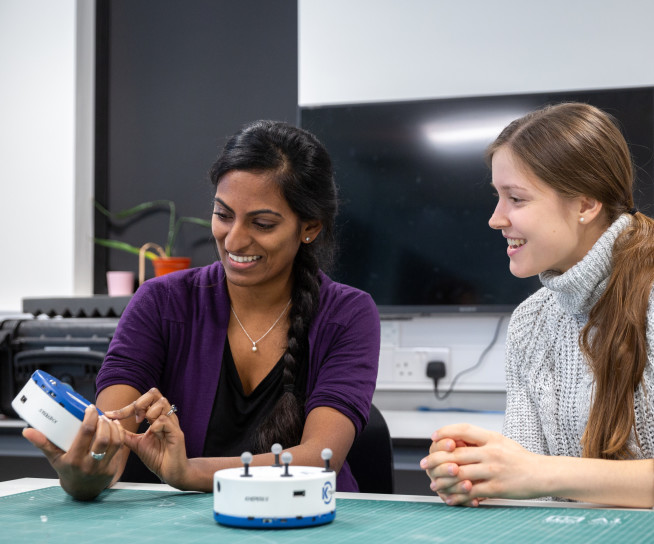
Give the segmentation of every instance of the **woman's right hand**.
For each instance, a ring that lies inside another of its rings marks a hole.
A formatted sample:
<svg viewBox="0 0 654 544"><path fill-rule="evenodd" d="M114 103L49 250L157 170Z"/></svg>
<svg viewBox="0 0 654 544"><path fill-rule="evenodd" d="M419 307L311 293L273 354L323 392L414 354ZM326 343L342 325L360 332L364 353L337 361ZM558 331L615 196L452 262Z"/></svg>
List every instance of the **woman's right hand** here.
<svg viewBox="0 0 654 544"><path fill-rule="evenodd" d="M158 389L153 388L132 402L120 409L106 412L107 416L114 420L125 421L134 421L138 424L145 419L150 425L144 433L138 434L128 431L124 434L124 442L141 460L147 467L163 481L179 489L187 489L190 466L186 451L184 436L175 413L176 409Z"/></svg>
<svg viewBox="0 0 654 544"><path fill-rule="evenodd" d="M81 427L68 452L63 451L47 439L44 434L33 428L23 429L23 436L36 447L42 451L59 476L62 488L76 500L92 500L104 489L111 484L120 465L122 471L122 462L120 452L124 442L125 431L120 423L99 415L94 404L86 408ZM98 459L99 454L102 458Z"/></svg>

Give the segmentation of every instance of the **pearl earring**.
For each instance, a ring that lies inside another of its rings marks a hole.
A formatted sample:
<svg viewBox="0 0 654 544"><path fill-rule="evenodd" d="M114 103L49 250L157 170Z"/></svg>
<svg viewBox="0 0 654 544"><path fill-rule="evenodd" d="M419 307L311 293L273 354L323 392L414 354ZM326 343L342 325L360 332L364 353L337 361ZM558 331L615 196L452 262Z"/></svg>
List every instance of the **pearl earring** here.
<svg viewBox="0 0 654 544"><path fill-rule="evenodd" d="M584 217L580 217L579 221L581 222L579 223L583 223L585 218Z"/></svg>
<svg viewBox="0 0 654 544"><path fill-rule="evenodd" d="M309 242L310 241L310 237L307 236L305 239L306 242Z"/></svg>

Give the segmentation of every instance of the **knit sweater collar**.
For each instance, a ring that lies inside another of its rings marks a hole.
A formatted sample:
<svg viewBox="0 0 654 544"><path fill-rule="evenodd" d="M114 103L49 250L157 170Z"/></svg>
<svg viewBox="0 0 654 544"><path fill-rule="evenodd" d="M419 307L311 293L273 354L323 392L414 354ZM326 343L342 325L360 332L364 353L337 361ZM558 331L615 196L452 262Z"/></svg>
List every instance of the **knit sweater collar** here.
<svg viewBox="0 0 654 544"><path fill-rule="evenodd" d="M605 231L582 260L564 273L548 270L539 274L540 281L545 287L554 293L554 297L565 310L575 314L587 314L603 293L607 285L612 268L612 253L614 244L618 236L629 224L631 220L631 215L623 214Z"/></svg>

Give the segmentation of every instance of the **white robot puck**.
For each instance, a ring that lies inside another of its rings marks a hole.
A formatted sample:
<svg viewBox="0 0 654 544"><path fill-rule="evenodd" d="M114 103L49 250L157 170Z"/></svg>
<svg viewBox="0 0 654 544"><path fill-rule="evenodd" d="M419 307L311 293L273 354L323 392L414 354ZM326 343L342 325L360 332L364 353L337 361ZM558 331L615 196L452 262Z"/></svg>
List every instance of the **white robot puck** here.
<svg viewBox="0 0 654 544"><path fill-rule="evenodd" d="M68 451L75 437L81 426L85 410L90 403L70 387L49 374L41 370L36 370L29 380L11 403L12 407L21 419L44 434L48 439L64 451Z"/></svg>
<svg viewBox="0 0 654 544"><path fill-rule="evenodd" d="M229 526L245 528L295 528L322 525L333 521L335 517L335 495L336 473L329 468L328 460L331 456L331 451L326 449L322 452L326 463L325 468L310 466L289 466L293 456L288 452L282 454L282 465L248 467L253 455L246 452L241 457L245 467L219 470L214 475L214 518L218 523ZM277 461L278 454L274 445L273 452Z"/></svg>

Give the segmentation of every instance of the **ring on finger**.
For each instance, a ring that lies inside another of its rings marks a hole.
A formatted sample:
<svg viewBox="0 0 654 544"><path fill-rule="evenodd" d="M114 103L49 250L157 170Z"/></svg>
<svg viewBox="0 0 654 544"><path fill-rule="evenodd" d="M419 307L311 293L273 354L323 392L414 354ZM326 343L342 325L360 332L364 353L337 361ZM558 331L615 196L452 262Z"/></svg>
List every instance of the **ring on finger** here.
<svg viewBox="0 0 654 544"><path fill-rule="evenodd" d="M103 459L105 457L106 453L107 452L97 453L93 452L95 451L91 451L90 454L93 459L97 461L99 461Z"/></svg>
<svg viewBox="0 0 654 544"><path fill-rule="evenodd" d="M178 411L177 407L173 404L172 404L170 409L166 414L166 416L169 416Z"/></svg>

